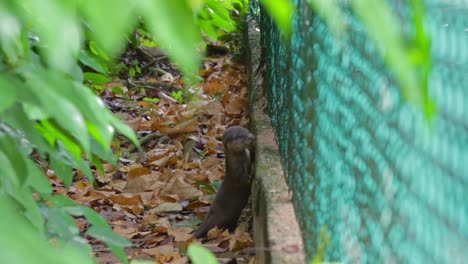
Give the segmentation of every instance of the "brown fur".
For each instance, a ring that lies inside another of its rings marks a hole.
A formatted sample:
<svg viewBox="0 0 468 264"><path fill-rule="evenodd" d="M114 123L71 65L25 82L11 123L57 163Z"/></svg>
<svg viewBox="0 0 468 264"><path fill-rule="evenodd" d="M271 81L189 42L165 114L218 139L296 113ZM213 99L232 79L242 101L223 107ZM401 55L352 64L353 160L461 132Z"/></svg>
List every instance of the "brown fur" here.
<svg viewBox="0 0 468 264"><path fill-rule="evenodd" d="M252 153L254 142L254 136L245 128L238 126L234 126L227 129L223 135L223 139L225 154L225 175L224 180L211 206L206 218L197 230L195 231L194 236L198 238L205 236L208 231L216 226L221 229L228 229L232 231L236 228L238 219L241 213L248 201L251 189L252 159Z"/></svg>

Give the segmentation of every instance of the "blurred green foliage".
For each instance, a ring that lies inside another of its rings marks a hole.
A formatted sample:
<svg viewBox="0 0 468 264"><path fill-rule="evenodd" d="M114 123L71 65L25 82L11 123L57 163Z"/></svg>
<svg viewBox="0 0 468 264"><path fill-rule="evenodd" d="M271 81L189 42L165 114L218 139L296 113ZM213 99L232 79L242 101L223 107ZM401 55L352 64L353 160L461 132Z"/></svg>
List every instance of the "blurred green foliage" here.
<svg viewBox="0 0 468 264"><path fill-rule="evenodd" d="M194 264L217 264L218 262L215 256L212 252L205 248L201 245L193 243L188 246L187 254Z"/></svg>
<svg viewBox="0 0 468 264"><path fill-rule="evenodd" d="M248 0L188 0L184 1L70 0L0 1L0 103L0 214L0 242L2 259L8 263L90 263L91 249L82 235L90 235L104 241L123 262L128 262L123 247L130 245L129 241L114 234L104 218L89 208L77 204L64 196L52 194L52 189L44 172L29 156L34 155L47 162L68 187L72 183L73 169L77 168L84 172L90 181L94 180L90 165L102 168L102 160L114 163L116 158L110 147L116 132L122 133L138 145L134 132L110 113L103 103L87 85L97 90L110 79L112 60L126 47L130 34L141 21L156 42L177 65L187 79L197 75L201 57L199 49L203 34L215 41L222 33L234 31L240 26L234 17L243 17L248 4ZM390 23L394 23L383 5L371 9L356 2L355 7L377 43L393 43L386 53L389 64L394 65L403 88L425 87L429 70L428 53L429 44L422 28L423 8L415 14L416 35L409 49L402 45L397 32L378 32L377 21L369 15L376 10ZM286 35L291 33L294 7L289 0L262 0L261 2ZM85 234L81 234L74 221L74 217L85 217L92 225ZM315 7L324 10L325 16L335 17L337 13L332 4L323 1ZM428 99L417 90L404 90L410 100ZM188 252L191 257L203 256L213 259L193 245ZM415 72L415 66L424 69L406 78L403 71ZM335 31L342 32L342 27L335 23ZM417 0L412 0L413 5L421 5ZM54 241L54 247L47 241Z"/></svg>
<svg viewBox="0 0 468 264"><path fill-rule="evenodd" d="M206 0L194 5L197 21L204 34L214 41L218 40L221 35L227 32L231 32L238 29L240 21L232 16L240 17L244 16L247 9L248 0L229 0L225 1L211 0Z"/></svg>

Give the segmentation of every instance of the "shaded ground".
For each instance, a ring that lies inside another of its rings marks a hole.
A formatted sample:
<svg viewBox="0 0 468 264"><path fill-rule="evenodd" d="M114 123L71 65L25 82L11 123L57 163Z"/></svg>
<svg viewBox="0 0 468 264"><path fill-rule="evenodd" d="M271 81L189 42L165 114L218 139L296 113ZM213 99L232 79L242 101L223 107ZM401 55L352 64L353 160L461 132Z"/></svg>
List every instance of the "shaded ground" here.
<svg viewBox="0 0 468 264"><path fill-rule="evenodd" d="M181 76L164 57L150 54L158 50L144 49L144 56L135 51L127 53L124 60L135 60L131 56L140 57L143 74L134 78L117 79L105 85L101 96L110 109L140 135L143 149L139 151L124 138L114 141L114 151L120 156L117 166L103 163L104 173L94 169L96 180L94 187L79 170L72 186L68 191L53 174L49 173L56 192L66 194L77 202L92 207L107 219L116 233L123 235L134 243L134 247L126 250L131 259L155 260L160 263L188 263L185 251L188 243L196 241L190 234L208 211L215 190L224 176L224 157L221 138L226 128L233 125L247 126L248 120L247 82L243 66L235 61L230 54L217 55L206 59L199 75L204 78L200 86L192 88L190 93L183 97ZM203 242L204 246L214 252L222 263L253 263L254 259L251 255L253 244L248 220L242 216L241 224L233 234L214 229L209 234L210 239ZM104 244L90 238L95 253L100 263L118 263L117 259ZM88 223L80 217L77 221L82 231L88 229Z"/></svg>

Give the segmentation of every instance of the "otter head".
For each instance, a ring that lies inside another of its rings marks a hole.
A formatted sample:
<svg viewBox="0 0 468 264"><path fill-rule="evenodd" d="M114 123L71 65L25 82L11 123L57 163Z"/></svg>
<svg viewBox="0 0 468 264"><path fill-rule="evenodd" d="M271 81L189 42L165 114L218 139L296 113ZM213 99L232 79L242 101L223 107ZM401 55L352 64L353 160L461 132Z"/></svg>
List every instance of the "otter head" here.
<svg viewBox="0 0 468 264"><path fill-rule="evenodd" d="M254 136L246 129L242 127L238 126L233 126L228 128L225 132L223 136L223 140L225 151L236 153L241 153L249 150L253 147L254 141Z"/></svg>

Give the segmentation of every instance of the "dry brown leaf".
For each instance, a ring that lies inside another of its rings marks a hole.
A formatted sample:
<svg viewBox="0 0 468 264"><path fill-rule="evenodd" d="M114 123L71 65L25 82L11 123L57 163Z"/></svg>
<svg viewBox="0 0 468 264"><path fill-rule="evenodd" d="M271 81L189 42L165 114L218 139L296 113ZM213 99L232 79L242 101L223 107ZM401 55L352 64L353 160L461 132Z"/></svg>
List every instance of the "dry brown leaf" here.
<svg viewBox="0 0 468 264"><path fill-rule="evenodd" d="M248 264L258 264L258 260L257 260L256 256L252 256L250 259Z"/></svg>
<svg viewBox="0 0 468 264"><path fill-rule="evenodd" d="M225 106L226 113L230 116L238 116L242 113L246 113L248 109L248 100L245 98L237 96L234 96L236 97L230 99L224 106Z"/></svg>
<svg viewBox="0 0 468 264"><path fill-rule="evenodd" d="M162 157L151 162L149 163L152 165L159 167L166 167L166 166L171 158L173 155L174 157L174 153L172 153L167 156Z"/></svg>
<svg viewBox="0 0 468 264"><path fill-rule="evenodd" d="M215 227L211 229L207 232L207 237L210 239L214 239L219 237L223 232L223 230L218 228L219 227Z"/></svg>
<svg viewBox="0 0 468 264"><path fill-rule="evenodd" d="M148 184L148 183L144 177L137 177L130 180L128 180L126 185L124 189L123 188L123 192L130 193L140 193L146 191L149 185Z"/></svg>
<svg viewBox="0 0 468 264"><path fill-rule="evenodd" d="M198 131L198 124L197 120L198 118L199 117L195 116L191 118L186 120L183 120L177 123L170 124L165 126L162 124L158 122L159 123L153 123L153 128L156 130L162 131L160 132L167 135L173 135L177 134L193 132Z"/></svg>
<svg viewBox="0 0 468 264"><path fill-rule="evenodd" d="M170 254L171 253L177 251L177 249L172 245L165 245L161 246L158 246L153 248L147 249L143 249L142 252L147 254L150 255L154 256Z"/></svg>
<svg viewBox="0 0 468 264"><path fill-rule="evenodd" d="M107 164L103 164L104 172L107 173L114 172L115 170L115 166L111 164L105 163Z"/></svg>
<svg viewBox="0 0 468 264"><path fill-rule="evenodd" d="M158 197L162 200L166 202L175 202L179 201L179 197L178 196L173 194L169 194L165 193L166 194L162 194Z"/></svg>
<svg viewBox="0 0 468 264"><path fill-rule="evenodd" d="M119 171L124 172L128 172L133 169L140 168L144 167L142 166L144 165L137 163L133 163L135 164L126 165L128 166L123 166L119 168Z"/></svg>
<svg viewBox="0 0 468 264"><path fill-rule="evenodd" d="M134 132L138 132L140 128L141 124L141 117L137 117L137 118L127 120L123 120L124 123L134 130Z"/></svg>
<svg viewBox="0 0 468 264"><path fill-rule="evenodd" d="M201 107L195 104L197 103L191 103L191 108L187 109L186 110L179 113L178 116L179 119L189 119L196 116L199 112L198 108Z"/></svg>
<svg viewBox="0 0 468 264"><path fill-rule="evenodd" d="M169 263L172 264L185 264L189 263L189 261L188 257L182 257L178 259L171 262Z"/></svg>
<svg viewBox="0 0 468 264"><path fill-rule="evenodd" d="M242 226L242 223L235 231L232 237L229 241L229 250L232 251L237 250L248 247L253 245L253 240L248 232L244 231L246 225Z"/></svg>
<svg viewBox="0 0 468 264"><path fill-rule="evenodd" d="M174 145L166 144L159 144L158 147L151 150L147 152L148 159L150 162L164 157L168 155L168 153L177 151L176 150L176 148Z"/></svg>
<svg viewBox="0 0 468 264"><path fill-rule="evenodd" d="M220 141L219 141L215 138L214 137L210 137L207 142L205 146L205 151L210 155L215 155L218 153L222 152L222 150L220 146Z"/></svg>
<svg viewBox="0 0 468 264"><path fill-rule="evenodd" d="M224 108L222 104L220 102L216 101L211 101L213 102L210 102L201 109L202 113L213 116L223 114L224 110Z"/></svg>
<svg viewBox="0 0 468 264"><path fill-rule="evenodd" d="M150 211L156 213L167 212L177 212L182 210L183 209L180 203L169 203L165 202L167 203L162 203L155 208Z"/></svg>
<svg viewBox="0 0 468 264"><path fill-rule="evenodd" d="M136 177L143 175L151 174L153 172L150 169L142 167L136 167L138 168L134 168L128 171L127 178L129 180L130 180Z"/></svg>
<svg viewBox="0 0 468 264"><path fill-rule="evenodd" d="M174 194L178 196L180 200L194 200L198 198L198 196L204 195L203 194L203 192L193 186L189 184L184 181L184 177L180 176L179 176L176 181L172 184L172 186L168 191L168 193Z"/></svg>
<svg viewBox="0 0 468 264"><path fill-rule="evenodd" d="M114 173L104 173L104 174L99 170L97 170L93 173L96 175L94 175L97 181L99 181L101 183L109 183L112 179L112 177Z"/></svg>
<svg viewBox="0 0 468 264"><path fill-rule="evenodd" d="M187 241L191 238L193 238L193 234L188 234L194 230L190 228L179 228L169 227L167 230L168 234L174 237L174 241L179 242L183 242Z"/></svg>
<svg viewBox="0 0 468 264"><path fill-rule="evenodd" d="M224 168L224 161L220 159L218 159L214 157L208 157L202 162L201 167L201 172L199 173L207 175L209 182L212 182L216 180L221 180L224 176L225 173Z"/></svg>
<svg viewBox="0 0 468 264"><path fill-rule="evenodd" d="M140 193L140 194L142 202L145 207L153 207L159 204L159 200L155 199L155 197L154 192L144 192Z"/></svg>
<svg viewBox="0 0 468 264"><path fill-rule="evenodd" d="M166 263L171 262L178 259L182 258L181 254L178 252L174 252L164 255L157 256L156 260L157 260L158 263Z"/></svg>
<svg viewBox="0 0 468 264"><path fill-rule="evenodd" d="M112 223L114 232L115 232L126 237L130 239L138 233L138 225L132 221L116 221Z"/></svg>
<svg viewBox="0 0 468 264"><path fill-rule="evenodd" d="M128 206L136 204L141 202L141 198L139 194L132 194L125 193L121 194L116 194L108 196L109 199L115 203L121 205Z"/></svg>
<svg viewBox="0 0 468 264"><path fill-rule="evenodd" d="M157 172L152 173L144 175L128 180L123 191L123 192L134 193L138 193L148 191L153 191L161 188L165 185L162 183L158 182L159 177L160 179L161 174Z"/></svg>
<svg viewBox="0 0 468 264"><path fill-rule="evenodd" d="M70 198L71 198L77 202L83 204L98 200L105 198L106 198L106 196L98 192L96 192L90 183L80 180L70 187Z"/></svg>
<svg viewBox="0 0 468 264"><path fill-rule="evenodd" d="M218 242L210 242L208 243L204 243L203 246L208 249L212 252L215 253L222 253L227 251L227 248L223 248L218 246Z"/></svg>
<svg viewBox="0 0 468 264"><path fill-rule="evenodd" d="M114 179L110 182L109 182L107 186L111 189L118 190L123 190L125 187L127 183L126 181L118 179Z"/></svg>
<svg viewBox="0 0 468 264"><path fill-rule="evenodd" d="M224 92L226 89L226 85L225 85L218 80L210 80L206 82L205 82L201 85L204 91L209 94L212 95Z"/></svg>
<svg viewBox="0 0 468 264"><path fill-rule="evenodd" d="M200 201L196 201L189 203L186 207L185 205L185 209L190 210L194 210L194 209L207 206L207 204Z"/></svg>
<svg viewBox="0 0 468 264"><path fill-rule="evenodd" d="M143 217L143 222L141 222L145 225L156 222L160 217L153 213L150 213L148 214Z"/></svg>

